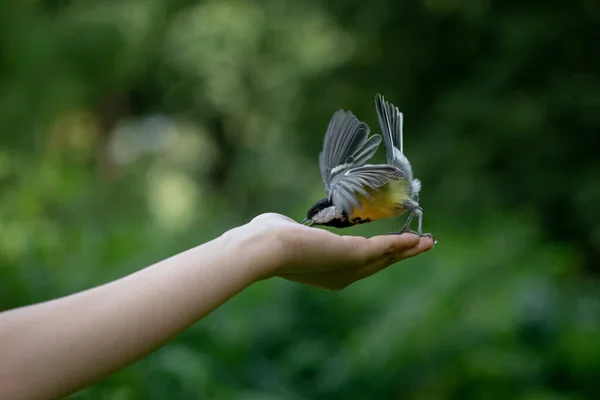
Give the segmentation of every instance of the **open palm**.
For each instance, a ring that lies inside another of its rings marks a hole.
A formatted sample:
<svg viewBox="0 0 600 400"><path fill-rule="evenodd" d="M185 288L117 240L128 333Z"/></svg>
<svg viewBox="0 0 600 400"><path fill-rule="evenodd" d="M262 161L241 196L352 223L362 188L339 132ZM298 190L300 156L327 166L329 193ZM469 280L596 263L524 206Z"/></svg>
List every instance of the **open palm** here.
<svg viewBox="0 0 600 400"><path fill-rule="evenodd" d="M289 218L280 214L266 213L253 219L249 226L276 232L283 245L283 261L273 275L297 282L333 290L340 290L357 281L365 278L401 260L416 256L433 248L433 239L408 233L400 235L384 235L368 238L357 236L343 236L321 229L304 226Z"/></svg>

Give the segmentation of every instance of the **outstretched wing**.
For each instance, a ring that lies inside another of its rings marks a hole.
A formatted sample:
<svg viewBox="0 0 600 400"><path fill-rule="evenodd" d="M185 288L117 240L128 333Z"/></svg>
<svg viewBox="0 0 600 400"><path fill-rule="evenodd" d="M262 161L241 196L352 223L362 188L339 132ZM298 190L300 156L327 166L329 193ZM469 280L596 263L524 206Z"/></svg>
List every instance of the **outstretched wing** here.
<svg viewBox="0 0 600 400"><path fill-rule="evenodd" d="M405 173L408 178L412 181L413 175L411 164L403 152L403 115L395 105L385 100L382 95L377 94L375 98L376 108L379 122L385 144L388 163L398 168Z"/></svg>
<svg viewBox="0 0 600 400"><path fill-rule="evenodd" d="M382 139L380 135L374 135L367 139L370 130L367 124L357 119L351 111L338 110L333 115L329 123L325 136L323 144L323 148L319 156L319 163L322 177L326 192L330 197L332 188L332 184L338 176L353 168L359 167L365 165L373 156L377 150L380 144Z"/></svg>
<svg viewBox="0 0 600 400"><path fill-rule="evenodd" d="M348 215L352 215L354 208L360 208L360 202L358 198L358 193L366 198L370 198L369 189L377 189L393 179L399 179L403 176L401 172L393 166L385 164L379 165L366 165L349 170L342 174L337 176L332 183L329 198L333 205L337 208L344 211Z"/></svg>

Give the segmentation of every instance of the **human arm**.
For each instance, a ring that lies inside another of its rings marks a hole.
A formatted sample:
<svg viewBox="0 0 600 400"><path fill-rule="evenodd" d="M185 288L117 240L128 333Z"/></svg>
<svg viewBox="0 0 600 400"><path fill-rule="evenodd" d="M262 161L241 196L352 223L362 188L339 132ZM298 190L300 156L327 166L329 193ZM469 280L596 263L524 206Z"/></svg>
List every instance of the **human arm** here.
<svg viewBox="0 0 600 400"><path fill-rule="evenodd" d="M276 276L311 285L332 289L342 289L353 282L364 278L401 259L411 257L432 248L433 242L410 234L382 236L370 238L339 236L323 230L305 227L283 216L265 214L242 226L231 230L214 240L174 256L107 284L51 301L0 313L0 399L42 399L63 397L141 358L205 316L255 281Z"/></svg>

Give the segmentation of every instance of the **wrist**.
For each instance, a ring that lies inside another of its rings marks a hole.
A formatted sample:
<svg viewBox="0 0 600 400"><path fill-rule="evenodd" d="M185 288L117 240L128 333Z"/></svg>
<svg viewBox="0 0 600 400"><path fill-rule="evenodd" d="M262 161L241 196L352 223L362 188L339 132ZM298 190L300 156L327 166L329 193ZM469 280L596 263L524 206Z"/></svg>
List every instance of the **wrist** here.
<svg viewBox="0 0 600 400"><path fill-rule="evenodd" d="M265 279L274 276L284 262L284 256L282 234L277 230L262 226L256 226L252 222L244 225L234 228L226 232L218 239L223 247L229 252L237 256L241 261L239 265L248 273L250 278L253 282Z"/></svg>

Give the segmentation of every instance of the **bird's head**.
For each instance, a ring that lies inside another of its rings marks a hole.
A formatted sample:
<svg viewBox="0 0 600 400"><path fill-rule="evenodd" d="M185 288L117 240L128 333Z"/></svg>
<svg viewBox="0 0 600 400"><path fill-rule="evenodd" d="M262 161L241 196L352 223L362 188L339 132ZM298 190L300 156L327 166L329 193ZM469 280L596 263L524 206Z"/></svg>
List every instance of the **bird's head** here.
<svg viewBox="0 0 600 400"><path fill-rule="evenodd" d="M301 223L308 226L317 225L329 225L333 226L337 225L336 223L343 219L343 213L333 205L328 198L323 198L314 204L308 211L305 219Z"/></svg>

